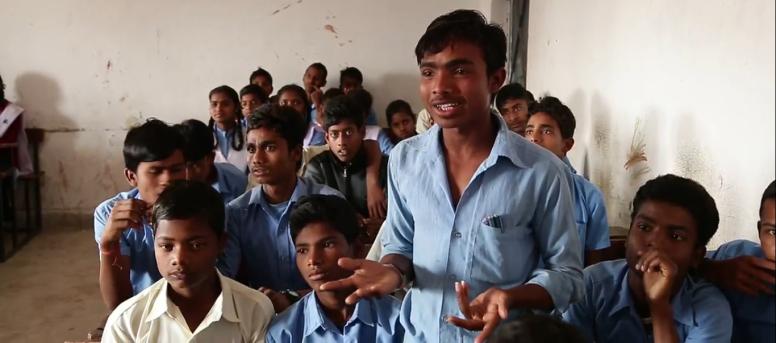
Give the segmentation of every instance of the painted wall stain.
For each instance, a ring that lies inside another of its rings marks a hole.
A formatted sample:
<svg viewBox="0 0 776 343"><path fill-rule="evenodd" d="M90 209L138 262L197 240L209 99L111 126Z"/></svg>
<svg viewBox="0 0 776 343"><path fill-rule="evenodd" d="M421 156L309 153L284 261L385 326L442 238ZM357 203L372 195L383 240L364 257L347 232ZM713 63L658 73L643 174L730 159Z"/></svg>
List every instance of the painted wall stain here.
<svg viewBox="0 0 776 343"><path fill-rule="evenodd" d="M69 189L69 184L65 167L63 162L62 161L58 161L58 171L63 190L65 190Z"/></svg>
<svg viewBox="0 0 776 343"><path fill-rule="evenodd" d="M641 122L640 120L636 122L630 147L626 155L626 161L624 165L625 170L630 172L631 178L638 178L650 172L650 169L647 163L645 135L641 127Z"/></svg>
<svg viewBox="0 0 776 343"><path fill-rule="evenodd" d="M127 97L128 96L123 96L118 100L121 102L122 102L126 101Z"/></svg>
<svg viewBox="0 0 776 343"><path fill-rule="evenodd" d="M110 71L112 67L112 63L111 60L108 60L106 64L106 70L109 71Z"/></svg>
<svg viewBox="0 0 776 343"><path fill-rule="evenodd" d="M325 24L327 25L324 25L324 29L331 32L335 34L337 34L337 33L333 25L329 24Z"/></svg>

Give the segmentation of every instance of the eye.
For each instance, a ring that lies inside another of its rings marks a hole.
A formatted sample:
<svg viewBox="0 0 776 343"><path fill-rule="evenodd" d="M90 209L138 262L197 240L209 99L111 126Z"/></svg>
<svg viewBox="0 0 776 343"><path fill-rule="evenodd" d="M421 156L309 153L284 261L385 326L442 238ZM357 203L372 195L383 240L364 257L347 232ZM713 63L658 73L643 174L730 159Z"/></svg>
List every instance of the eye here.
<svg viewBox="0 0 776 343"><path fill-rule="evenodd" d="M194 250L198 250L205 246L204 242L198 241L194 241L190 243L191 248Z"/></svg>
<svg viewBox="0 0 776 343"><path fill-rule="evenodd" d="M324 247L327 248L333 248L335 246L335 242L331 240L324 242Z"/></svg>
<svg viewBox="0 0 776 343"><path fill-rule="evenodd" d="M526 129L525 131L526 135L532 135L534 131L533 129Z"/></svg>
<svg viewBox="0 0 776 343"><path fill-rule="evenodd" d="M253 144L248 144L246 148L247 152L251 154L254 154L256 151L256 146Z"/></svg>
<svg viewBox="0 0 776 343"><path fill-rule="evenodd" d="M768 235L772 236L776 235L776 229L769 229L766 231Z"/></svg>
<svg viewBox="0 0 776 343"><path fill-rule="evenodd" d="M272 152L276 150L277 149L276 145L272 144L268 144L264 146L264 151L268 152Z"/></svg>
<svg viewBox="0 0 776 343"><path fill-rule="evenodd" d="M552 129L546 128L542 130L542 134L545 135L552 135L553 133Z"/></svg>
<svg viewBox="0 0 776 343"><path fill-rule="evenodd" d="M678 241L682 241L686 240L686 237L678 233L672 233L671 235L671 239Z"/></svg>
<svg viewBox="0 0 776 343"><path fill-rule="evenodd" d="M643 231L649 231L651 228L647 225L643 223L638 223L636 227L637 227L638 230Z"/></svg>
<svg viewBox="0 0 776 343"><path fill-rule="evenodd" d="M421 76L425 78L431 78L433 75L433 73L431 69L421 69Z"/></svg>
<svg viewBox="0 0 776 343"><path fill-rule="evenodd" d="M161 244L157 244L159 245L157 246L163 250L168 252L172 250L172 244L163 243L159 243Z"/></svg>
<svg viewBox="0 0 776 343"><path fill-rule="evenodd" d="M297 248L296 250L296 254L299 255L303 255L307 253L307 248Z"/></svg>
<svg viewBox="0 0 776 343"><path fill-rule="evenodd" d="M458 67L454 69L454 74L459 75L463 75L467 72L465 68L461 67Z"/></svg>

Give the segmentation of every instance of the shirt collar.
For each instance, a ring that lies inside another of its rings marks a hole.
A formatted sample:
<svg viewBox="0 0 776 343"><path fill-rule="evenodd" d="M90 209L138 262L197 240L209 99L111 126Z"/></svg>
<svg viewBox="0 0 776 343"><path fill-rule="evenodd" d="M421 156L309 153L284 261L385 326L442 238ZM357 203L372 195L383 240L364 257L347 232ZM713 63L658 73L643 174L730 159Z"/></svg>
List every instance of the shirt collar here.
<svg viewBox="0 0 776 343"><path fill-rule="evenodd" d="M524 162L520 155L526 144L533 144L520 137L515 133L509 130L503 118L495 112L491 111L490 115L497 125L496 137L489 156L483 163L483 167L487 169L492 166L498 161L499 157L503 157L507 159L516 166L523 168L527 168L528 164ZM429 130L425 138L429 148L424 150L432 154L436 154L439 156L443 156L441 129L438 125L434 125Z"/></svg>
<svg viewBox="0 0 776 343"><path fill-rule="evenodd" d="M562 160L567 167L573 172L571 173L577 174L577 172L575 168L572 165L570 161L567 156L564 156L562 159Z"/></svg>
<svg viewBox="0 0 776 343"><path fill-rule="evenodd" d="M223 275L217 269L216 271L221 287L221 293L216 300L207 316L203 320L198 327L206 327L210 323L223 319L231 322L240 323L236 310L232 295L232 291L229 284ZM179 310L172 311L176 307L169 298L167 294L169 285L165 279L162 279L162 284L153 301L152 306L147 317L146 322L150 322L157 319L166 313L171 317L181 314Z"/></svg>
<svg viewBox="0 0 776 343"><path fill-rule="evenodd" d="M293 192L291 196L288 200L288 207L290 208L297 200L303 196L308 194L310 186L303 178L297 177L296 180L296 184ZM269 206L269 205L263 195L263 186L258 186L253 189L249 203L250 204L257 204L264 207Z"/></svg>
<svg viewBox="0 0 776 343"><path fill-rule="evenodd" d="M320 328L324 330L338 330L328 318L324 314L317 299L315 292L312 292L304 301L305 311L305 318L304 337L308 336L312 334ZM361 299L357 304L351 316L346 323L345 326L357 320L366 325L371 326L378 324L381 326L386 326L386 323L378 323L372 310L372 307L369 299Z"/></svg>
<svg viewBox="0 0 776 343"><path fill-rule="evenodd" d="M687 275L682 285L671 301L673 311L675 320L686 326L695 326L695 317L692 299L692 289L695 283L691 280L691 276ZM612 308L611 313L613 315L623 310L628 310L633 307L633 313L636 313L628 282L628 275L630 272L627 263L623 265L626 270L620 284L618 293L616 296L615 304Z"/></svg>

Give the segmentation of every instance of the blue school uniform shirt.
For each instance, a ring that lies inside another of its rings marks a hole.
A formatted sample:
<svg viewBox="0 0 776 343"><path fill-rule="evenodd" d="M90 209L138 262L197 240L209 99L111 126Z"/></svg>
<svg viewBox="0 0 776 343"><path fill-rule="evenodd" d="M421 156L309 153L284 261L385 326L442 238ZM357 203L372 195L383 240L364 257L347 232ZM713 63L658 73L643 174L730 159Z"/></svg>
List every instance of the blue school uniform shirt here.
<svg viewBox="0 0 776 343"><path fill-rule="evenodd" d="M225 205L245 192L247 187L248 180L246 174L242 172L233 165L229 163L214 163L217 175L217 180L212 185L213 188L221 194Z"/></svg>
<svg viewBox="0 0 776 343"><path fill-rule="evenodd" d="M771 343L776 341L776 295L764 295L752 296L734 290L722 289L729 302L734 322L732 342L766 342ZM741 256L754 256L760 258L766 258L759 244L745 240L736 240L720 246L717 250L708 253L707 257L714 260L726 260Z"/></svg>
<svg viewBox="0 0 776 343"><path fill-rule="evenodd" d="M235 131L234 129L230 130L225 130L221 129L214 125L215 136L216 136L217 147L225 159L228 157L231 147L231 145Z"/></svg>
<svg viewBox="0 0 776 343"><path fill-rule="evenodd" d="M448 325L445 319L451 315L462 316L457 301L453 282L463 280L469 284L472 298L492 287L509 288L524 284L535 284L544 288L551 296L556 307L562 310L570 303L582 297L582 257L578 235L574 225L573 208L569 176L560 160L549 152L509 131L501 117L492 115L499 128L490 154L479 166L455 208L450 194L439 126L434 126L426 133L400 142L390 156L388 178L388 213L382 240L382 255L399 254L412 260L416 281L402 303L401 323L405 329L405 341L450 342L472 341L478 333Z"/></svg>
<svg viewBox="0 0 776 343"><path fill-rule="evenodd" d="M604 249L610 247L610 235L603 194L595 185L577 173L566 156L562 160L567 166L573 181L573 189L576 225L578 230L580 241L582 243L583 251L588 251Z"/></svg>
<svg viewBox="0 0 776 343"><path fill-rule="evenodd" d="M311 292L282 313L275 317L269 326L266 337L266 343L336 342L378 342L383 343L403 341L404 330L399 322L400 301L390 296L362 299L357 303L351 316L341 330L326 316L314 292Z"/></svg>
<svg viewBox="0 0 776 343"><path fill-rule="evenodd" d="M226 209L227 221L227 242L225 250L218 262L218 268L225 275L253 288L266 287L279 291L305 289L309 288L299 272L295 262L296 256L295 249L291 239L288 220L290 209L304 195L315 194L342 195L335 190L326 186L297 178L297 184L286 206L279 209L266 201L261 186L254 187L251 191L240 196L228 204Z"/></svg>
<svg viewBox="0 0 776 343"><path fill-rule="evenodd" d="M152 226L148 220L144 219L143 229L126 229L121 235L119 243L121 256L130 256L130 281L134 295L139 293L161 278L155 259L154 250L154 235ZM140 196L139 192L136 188L126 192L122 192L98 205L94 213L94 231L95 239L99 247L100 240L104 231L112 210L116 202L120 200L135 199L142 200Z"/></svg>
<svg viewBox="0 0 776 343"><path fill-rule="evenodd" d="M633 343L652 342L654 337L651 331L646 331L633 301L627 278L629 271L625 258L596 264L585 269L584 274L586 296L579 302L571 305L563 315L564 320L578 328L588 339L599 343L608 342L624 342ZM671 301L676 329L680 342L730 342L732 330L732 319L727 301L719 290L707 282L686 277L680 289L673 297Z"/></svg>

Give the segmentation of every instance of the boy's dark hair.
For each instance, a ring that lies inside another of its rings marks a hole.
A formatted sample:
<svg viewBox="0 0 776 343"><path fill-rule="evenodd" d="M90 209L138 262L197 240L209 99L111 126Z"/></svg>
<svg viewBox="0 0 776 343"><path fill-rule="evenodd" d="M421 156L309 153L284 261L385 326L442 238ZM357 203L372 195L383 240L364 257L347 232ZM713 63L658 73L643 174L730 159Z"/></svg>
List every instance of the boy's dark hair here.
<svg viewBox="0 0 776 343"><path fill-rule="evenodd" d="M575 117L569 108L561 102L558 98L550 96L544 96L539 101L532 104L529 108L529 117L539 112L547 114L554 120L555 120L561 132L561 135L563 139L573 138L576 125Z"/></svg>
<svg viewBox="0 0 776 343"><path fill-rule="evenodd" d="M207 125L200 121L195 119L189 119L173 126L180 135L182 140L182 148L184 157L187 162L191 162L198 161L204 158L214 150L215 146L212 131Z"/></svg>
<svg viewBox="0 0 776 343"><path fill-rule="evenodd" d="M455 42L466 42L474 44L481 49L489 75L499 69L504 67L506 63L506 35L500 26L487 23L486 19L480 12L472 10L456 10L436 18L430 23L425 32L416 45L415 52L418 65L426 54L437 54Z"/></svg>
<svg viewBox="0 0 776 343"><path fill-rule="evenodd" d="M762 216L763 209L765 201L768 199L776 199L776 180L774 180L767 186L763 194L761 199L760 206L758 214Z"/></svg>
<svg viewBox="0 0 776 343"><path fill-rule="evenodd" d="M404 113L409 115L415 119L415 115L411 108L410 104L405 101L401 99L397 99L388 104L385 111L387 122L390 126L393 116L397 113Z"/></svg>
<svg viewBox="0 0 776 343"><path fill-rule="evenodd" d="M362 88L352 90L347 96L351 98L352 100L361 111L361 112L364 117L368 116L373 104L373 98L370 92Z"/></svg>
<svg viewBox="0 0 776 343"><path fill-rule="evenodd" d="M171 183L160 195L152 210L151 221L155 231L160 220L182 220L196 218L204 221L219 237L225 233L225 212L223 200L220 194L209 185L198 181L182 180L178 180Z"/></svg>
<svg viewBox="0 0 776 343"><path fill-rule="evenodd" d="M331 99L330 98L326 104L324 115L325 113L324 129L328 130L331 126L339 124L345 120L349 120L359 128L363 128L365 119L360 107L349 97L344 95L340 95Z"/></svg>
<svg viewBox="0 0 776 343"><path fill-rule="evenodd" d="M302 197L294 206L291 211L289 217L289 224L292 241L295 242L297 237L304 227L312 223L326 223L336 230L342 233L348 243L353 244L360 233L360 228L357 213L346 199L333 195L314 194Z"/></svg>
<svg viewBox="0 0 776 343"><path fill-rule="evenodd" d="M262 68L258 68L258 69L254 71L250 74L249 83L251 83L255 78L259 77L263 77L267 78L271 85L273 81L271 74L266 70Z"/></svg>
<svg viewBox="0 0 776 343"><path fill-rule="evenodd" d="M249 84L242 88L239 93L241 99L245 94L250 94L263 103L269 102L269 98L262 88L257 85L253 84Z"/></svg>
<svg viewBox="0 0 776 343"><path fill-rule="evenodd" d="M289 149L292 149L303 144L304 137L308 128L301 114L296 111L292 107L273 104L265 104L260 107L252 114L248 117L247 130L249 132L256 129L263 128L272 130L280 134L286 141Z"/></svg>
<svg viewBox="0 0 776 343"><path fill-rule="evenodd" d="M325 104L327 101L335 97L339 96L344 95L344 92L339 88L329 88L322 94L321 98L321 102Z"/></svg>
<svg viewBox="0 0 776 343"><path fill-rule="evenodd" d="M123 148L123 155L126 168L136 173L138 165L142 162L150 162L163 160L169 157L177 150L182 150L182 140L178 132L174 128L155 118L151 118L141 125L130 129L125 138Z"/></svg>
<svg viewBox="0 0 776 343"><path fill-rule="evenodd" d="M524 343L569 343L586 342L585 337L581 334L577 328L554 317L542 315L526 315L514 320L502 324L494 333L492 338L488 342L503 343L519 342Z"/></svg>
<svg viewBox="0 0 776 343"><path fill-rule="evenodd" d="M665 174L648 181L638 189L632 203L631 222L645 201L656 201L669 203L685 209L693 218L697 226L697 247L704 247L717 230L719 222L719 214L713 199L702 185L693 180L670 174Z"/></svg>
<svg viewBox="0 0 776 343"><path fill-rule="evenodd" d="M278 102L282 94L286 92L290 92L294 93L301 98L304 103L305 113L301 113L308 119L308 123L309 125L309 120L311 104L306 92L303 87L295 84L289 84L284 86L276 93L278 97Z"/></svg>
<svg viewBox="0 0 776 343"><path fill-rule="evenodd" d="M241 104L239 95L234 89L225 85L217 87L210 91L208 97L208 101L215 94L220 93L225 95L234 103L236 120L235 133L232 137L231 147L235 150L238 151L242 150L244 143L244 139L242 127L243 117L240 104ZM208 126L213 133L214 138L216 133L214 129L215 125L215 120L211 117L208 122Z"/></svg>
<svg viewBox="0 0 776 343"><path fill-rule="evenodd" d="M327 78L328 74L327 68L320 62L316 62L309 65L307 69L314 68L320 71L324 80Z"/></svg>
<svg viewBox="0 0 776 343"><path fill-rule="evenodd" d="M529 91L522 85L518 83L512 83L502 87L498 92L496 96L496 107L500 109L504 104L507 101L511 99L516 99L525 100L530 107L535 101L533 94Z"/></svg>
<svg viewBox="0 0 776 343"><path fill-rule="evenodd" d="M343 79L348 78L355 80L360 84L363 84L363 75L360 70L355 67L346 67L340 71L340 88L342 87L342 83Z"/></svg>

